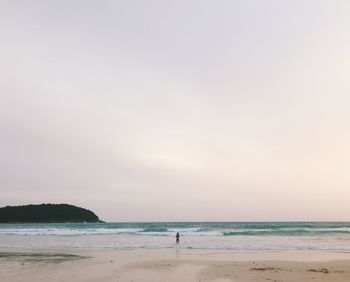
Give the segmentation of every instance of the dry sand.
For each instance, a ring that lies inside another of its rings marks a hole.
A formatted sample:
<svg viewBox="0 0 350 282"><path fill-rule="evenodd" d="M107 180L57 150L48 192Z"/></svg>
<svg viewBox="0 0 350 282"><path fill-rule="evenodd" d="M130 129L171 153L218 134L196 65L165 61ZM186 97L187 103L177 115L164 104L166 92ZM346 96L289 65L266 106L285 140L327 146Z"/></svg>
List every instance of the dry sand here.
<svg viewBox="0 0 350 282"><path fill-rule="evenodd" d="M67 281L89 281L93 282L116 281L210 281L305 281L350 281L350 253L307 252L303 251L263 252L223 252L168 249L166 250L122 250L98 251L38 250L0 250L0 282L31 281L35 282L46 281L60 282Z"/></svg>

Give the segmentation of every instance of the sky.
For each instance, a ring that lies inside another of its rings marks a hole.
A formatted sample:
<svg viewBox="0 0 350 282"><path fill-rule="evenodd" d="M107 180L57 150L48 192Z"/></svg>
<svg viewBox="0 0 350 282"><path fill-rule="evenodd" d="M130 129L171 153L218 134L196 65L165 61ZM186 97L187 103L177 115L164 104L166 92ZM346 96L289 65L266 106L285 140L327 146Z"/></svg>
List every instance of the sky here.
<svg viewBox="0 0 350 282"><path fill-rule="evenodd" d="M350 2L345 0L228 1L190 0L109 1L71 0L36 1L2 0L0 8L0 206L36 203L68 203L91 209L105 221L231 221L350 220Z"/></svg>

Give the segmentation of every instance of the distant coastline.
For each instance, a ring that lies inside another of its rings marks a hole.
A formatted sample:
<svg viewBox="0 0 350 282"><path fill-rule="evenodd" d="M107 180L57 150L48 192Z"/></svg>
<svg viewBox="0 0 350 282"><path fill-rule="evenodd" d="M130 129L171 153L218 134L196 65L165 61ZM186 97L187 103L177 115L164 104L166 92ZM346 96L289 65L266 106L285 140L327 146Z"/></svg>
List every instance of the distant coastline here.
<svg viewBox="0 0 350 282"><path fill-rule="evenodd" d="M93 212L84 208L78 207L73 205L65 204L40 204L38 205L30 205L12 206L8 206L0 208L0 223L65 223L69 222L74 223L81 223L85 222L94 223L102 222L97 215Z"/></svg>

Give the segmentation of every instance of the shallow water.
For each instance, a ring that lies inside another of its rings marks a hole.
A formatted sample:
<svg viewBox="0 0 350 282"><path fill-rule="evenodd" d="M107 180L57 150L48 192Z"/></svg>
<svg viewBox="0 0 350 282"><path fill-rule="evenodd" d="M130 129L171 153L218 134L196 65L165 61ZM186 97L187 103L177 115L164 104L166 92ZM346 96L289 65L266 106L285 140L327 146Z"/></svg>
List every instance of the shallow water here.
<svg viewBox="0 0 350 282"><path fill-rule="evenodd" d="M58 224L0 224L0 247L7 248L17 247L28 248L72 248L131 249L144 248L148 249L163 248L171 248L175 246L175 235L178 231L181 236L180 244L175 247L190 249L253 250L317 250L350 251L350 222L259 222L255 223L249 222L212 222L190 223L178 222L180 223L90 223L76 224L72 223Z"/></svg>

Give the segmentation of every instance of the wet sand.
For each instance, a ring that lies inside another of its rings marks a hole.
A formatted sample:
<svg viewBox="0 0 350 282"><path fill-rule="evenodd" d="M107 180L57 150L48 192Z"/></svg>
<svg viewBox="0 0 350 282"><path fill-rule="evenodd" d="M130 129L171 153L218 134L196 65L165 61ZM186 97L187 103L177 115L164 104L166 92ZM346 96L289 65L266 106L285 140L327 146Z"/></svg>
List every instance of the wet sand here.
<svg viewBox="0 0 350 282"><path fill-rule="evenodd" d="M218 281L325 281L350 281L350 253L310 252L303 251L263 252L236 252L168 249L164 250L119 250L99 251L93 250L77 251L64 249L66 250L0 250L0 281L4 282L27 281L51 281L55 282L70 281L89 281L93 282L122 281Z"/></svg>

